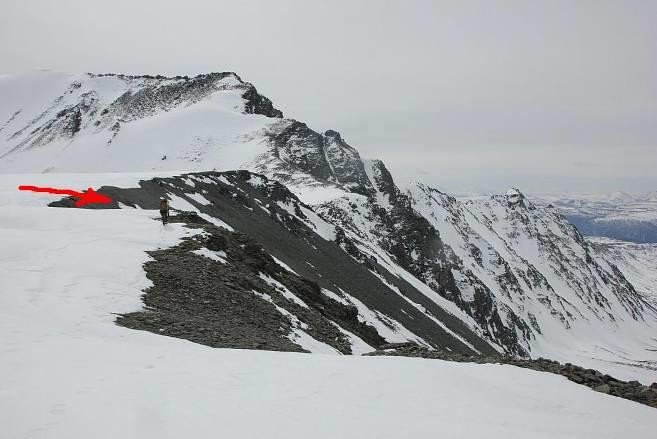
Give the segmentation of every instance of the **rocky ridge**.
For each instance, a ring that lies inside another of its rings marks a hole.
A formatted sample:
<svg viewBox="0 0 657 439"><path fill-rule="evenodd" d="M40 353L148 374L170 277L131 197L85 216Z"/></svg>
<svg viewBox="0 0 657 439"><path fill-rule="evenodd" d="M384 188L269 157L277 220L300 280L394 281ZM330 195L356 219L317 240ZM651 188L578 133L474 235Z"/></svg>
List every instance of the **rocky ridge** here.
<svg viewBox="0 0 657 439"><path fill-rule="evenodd" d="M437 350L430 350L412 343L383 344L377 351L364 354L370 356L399 356L483 364L505 364L560 375L575 383L584 385L598 392L626 399L657 408L657 382L647 386L637 381L623 381L593 369L585 368L568 363L562 364L556 361L542 358L534 359L522 359L514 357L497 355L489 356L483 356L453 353Z"/></svg>
<svg viewBox="0 0 657 439"><path fill-rule="evenodd" d="M247 171L219 173L208 172L142 181L139 188L100 187L99 191L109 195L116 202L109 206L90 206L103 208L136 207L156 210L161 195L169 198L174 209L196 212L191 225L202 228L213 236L212 241L189 240L177 247L153 252L155 261L146 265L145 269L156 285L146 293L145 300L163 319L156 319L150 326L146 324L153 316L138 314L129 317L133 327L154 330L164 321L175 322L177 313L170 309L181 309L179 319L194 315L184 307L198 305L199 300L212 300L212 306L250 309L253 301L274 302L288 319L301 322L296 327L286 323L279 326L273 321L259 325L246 318L244 324L255 335L242 341L237 335L224 334L225 340L234 347L252 347L265 342L274 349L290 349L289 340L280 341L281 333L287 338L291 329L307 331L321 342L341 352L350 352L344 346L334 345L335 332L314 332L313 328L331 328L315 314L314 325L308 310L293 301L286 306L279 293L263 287L263 278L287 289L290 297L297 297L332 322L362 340L371 345L412 339L428 347L473 353L494 353L496 348L483 339L456 315L442 307L415 287L374 260L364 264L344 251L335 226L325 221L280 183ZM226 263L208 261L191 252L196 250L218 252ZM207 340L186 330L185 335L214 346L220 345L221 338ZM272 256L283 263L293 275L286 274L270 262ZM73 200L66 199L50 204L57 207L73 207ZM196 313L214 322L211 309L199 309ZM219 334L223 331L217 322L212 330ZM236 295L246 295L248 299L235 299ZM240 326L232 323L227 332ZM189 268L180 270L179 264ZM243 315L237 311L230 315ZM202 267L213 265L212 269Z"/></svg>
<svg viewBox="0 0 657 439"><path fill-rule="evenodd" d="M361 344L379 345L385 341L374 328L359 321L357 308L337 301L323 294L318 284L298 276L282 267L254 241L246 235L215 226L192 212L171 216L171 222L182 222L191 227L201 229L202 233L184 241L176 247L148 252L153 259L144 266L147 276L154 284L143 295L145 310L119 316L116 321L119 325L185 339L213 347L310 352L294 341L306 335L344 354L352 354L352 338L358 337Z"/></svg>
<svg viewBox="0 0 657 439"><path fill-rule="evenodd" d="M258 114L273 118L283 118L282 112L274 107L271 101L260 94L252 84L244 81L234 72L215 72L192 77L184 76L166 77L161 75L87 74L75 80L37 116L5 135L12 147L0 153L0 158L60 140L73 140L81 130L107 137L107 145L111 143L126 124L196 104L209 98L218 91L236 91L243 100L241 111L247 114ZM6 124L5 129L20 112L20 108Z"/></svg>

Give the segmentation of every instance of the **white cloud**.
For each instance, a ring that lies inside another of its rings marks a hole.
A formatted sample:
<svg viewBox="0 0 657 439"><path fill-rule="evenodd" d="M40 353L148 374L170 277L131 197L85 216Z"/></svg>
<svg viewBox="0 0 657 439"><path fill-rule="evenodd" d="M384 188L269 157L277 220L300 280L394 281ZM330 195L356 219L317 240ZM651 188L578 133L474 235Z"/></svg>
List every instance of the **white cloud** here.
<svg viewBox="0 0 657 439"><path fill-rule="evenodd" d="M525 147L521 163L527 174L518 185L533 184L538 162L545 184L555 186L568 177L574 181L598 168L596 176L604 176L608 189L656 183L644 170L655 164L657 147L657 54L655 50L657 3L637 1L610 2L566 1L532 2L483 1L461 2L416 1L412 2L344 1L325 2L265 1L236 2L140 0L93 1L89 0L35 1L0 0L0 57L3 71L20 71L38 68L77 71L180 74L232 70L253 83L287 114L320 130L334 128L365 155L390 161L413 158L403 172L420 167L435 172L434 180L449 175L454 185L468 186L473 180L466 170L477 170L476 180L488 187L498 180L504 164L520 159L508 154ZM564 152L568 148L578 149L572 161ZM574 166L575 162L599 163L597 167ZM397 163L388 163L393 169L402 167Z"/></svg>

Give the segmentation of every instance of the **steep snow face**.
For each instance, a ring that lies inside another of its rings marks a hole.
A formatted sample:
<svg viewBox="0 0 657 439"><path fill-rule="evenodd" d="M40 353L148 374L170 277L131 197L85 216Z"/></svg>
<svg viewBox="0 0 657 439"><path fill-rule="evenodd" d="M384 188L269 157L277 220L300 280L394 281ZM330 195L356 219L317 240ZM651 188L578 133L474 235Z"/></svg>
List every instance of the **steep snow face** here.
<svg viewBox="0 0 657 439"><path fill-rule="evenodd" d="M614 263L621 271L624 275L642 295L650 300L657 306L657 244L653 243L638 244L630 242L620 241L602 237L591 237L586 240L591 243L596 252L604 255L606 259Z"/></svg>
<svg viewBox="0 0 657 439"><path fill-rule="evenodd" d="M227 169L239 167L264 151L261 138L254 134L282 116L251 84L244 82L234 73L212 73L191 78L85 74L71 75L46 72L36 72L25 76L8 76L0 78L0 150L0 172L114 172L220 168Z"/></svg>
<svg viewBox="0 0 657 439"><path fill-rule="evenodd" d="M435 320L439 320L439 316L426 309L428 303L441 308L462 321L470 330L487 339L497 351L525 354L514 342L504 344L486 334L474 319L455 304L451 297L458 297L460 293L451 272L452 266L458 262L444 245L437 230L412 208L411 199L396 186L390 174L381 161L365 161L364 166L371 188L367 195L351 192L314 206L316 211L324 218L337 226L336 241L345 252L370 269L379 264L389 272L413 286L419 294L408 298L412 304Z"/></svg>
<svg viewBox="0 0 657 439"><path fill-rule="evenodd" d="M654 331L657 327L657 311L654 305L631 285L615 265L588 244L571 224L553 209L536 207L516 190L484 200L459 201L434 189L418 184L411 189L415 208L441 232L441 237L461 262L452 271L462 294L454 300L496 338L499 323L516 333L518 342L534 357L545 356L569 361L569 355L578 356L584 352L602 361L653 367L656 363Z"/></svg>

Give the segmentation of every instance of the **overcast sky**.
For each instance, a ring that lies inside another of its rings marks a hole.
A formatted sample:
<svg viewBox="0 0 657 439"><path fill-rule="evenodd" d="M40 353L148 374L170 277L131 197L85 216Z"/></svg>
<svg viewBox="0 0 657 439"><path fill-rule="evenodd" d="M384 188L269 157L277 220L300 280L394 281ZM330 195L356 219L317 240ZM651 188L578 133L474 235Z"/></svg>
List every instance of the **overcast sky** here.
<svg viewBox="0 0 657 439"><path fill-rule="evenodd" d="M234 71L253 84L287 115L318 130L335 129L366 158L382 158L401 182L417 178L451 191L500 191L514 185L528 192L643 191L657 190L657 1L528 1L277 1L54 0L50 1L0 0L0 72L17 72L42 68L74 72L82 71L166 74L194 74L212 71Z"/></svg>

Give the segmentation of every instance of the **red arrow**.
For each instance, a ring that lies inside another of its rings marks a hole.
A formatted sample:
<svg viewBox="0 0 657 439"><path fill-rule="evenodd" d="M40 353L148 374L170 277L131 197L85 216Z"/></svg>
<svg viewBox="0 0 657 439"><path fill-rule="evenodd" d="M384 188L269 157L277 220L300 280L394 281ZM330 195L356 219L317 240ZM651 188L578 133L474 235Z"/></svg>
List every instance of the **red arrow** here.
<svg viewBox="0 0 657 439"><path fill-rule="evenodd" d="M45 187L41 187L25 185L21 185L17 189L26 191L41 192L72 196L79 199L75 202L75 207L81 207L87 204L107 204L112 202L112 199L104 195L97 192L92 188L88 188L86 192L79 192L68 189L61 189Z"/></svg>

